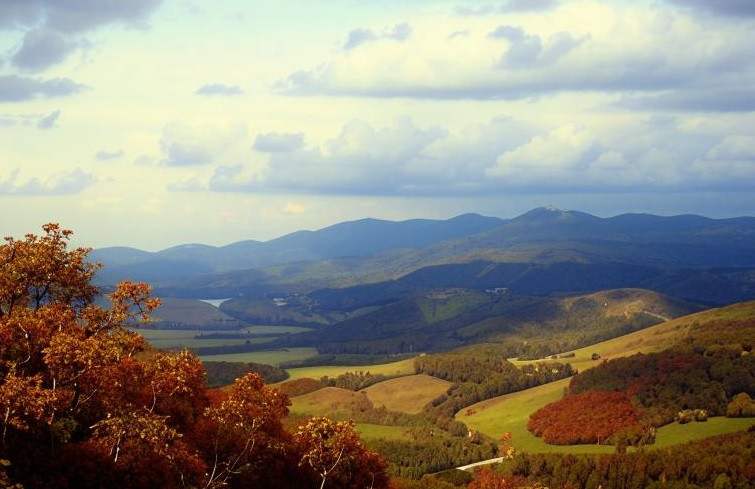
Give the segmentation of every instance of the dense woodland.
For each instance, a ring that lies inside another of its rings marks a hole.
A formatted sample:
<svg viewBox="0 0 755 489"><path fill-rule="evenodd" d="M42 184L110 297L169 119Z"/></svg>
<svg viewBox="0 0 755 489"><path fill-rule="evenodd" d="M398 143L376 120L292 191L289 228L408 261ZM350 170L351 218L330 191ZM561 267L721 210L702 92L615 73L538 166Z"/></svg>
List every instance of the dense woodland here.
<svg viewBox="0 0 755 489"><path fill-rule="evenodd" d="M571 376L575 373L570 365L557 362L541 363L516 367L504 357L497 347L484 345L441 354L431 354L418 357L415 361L415 371L454 382L446 394L441 395L425 408L425 412L432 418L451 418L461 409L483 400L533 387Z"/></svg>

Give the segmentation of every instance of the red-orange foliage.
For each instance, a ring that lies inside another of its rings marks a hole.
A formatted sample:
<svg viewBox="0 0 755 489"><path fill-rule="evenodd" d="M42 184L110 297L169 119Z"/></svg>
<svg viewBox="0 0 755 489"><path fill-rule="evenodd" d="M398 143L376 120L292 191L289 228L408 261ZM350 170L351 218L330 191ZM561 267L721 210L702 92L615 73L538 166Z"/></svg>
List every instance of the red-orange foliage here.
<svg viewBox="0 0 755 489"><path fill-rule="evenodd" d="M258 374L246 374L228 392L206 390L203 363L189 352L169 353L150 351L143 337L127 328L159 305L146 284L122 281L109 296L109 307L94 301L100 292L90 283L98 266L86 262L87 249L66 250L70 232L48 223L41 238L29 233L22 241L9 238L0 247L0 485L5 487L19 481L25 488L57 488L310 487L320 483L320 472L315 477L304 460L310 460L310 445L299 447L280 421L288 414L289 397L280 390L266 386ZM385 464L377 454L365 449L354 432L331 441L331 446L345 461L327 479L332 487L366 486L374 479L374 488L386 487Z"/></svg>
<svg viewBox="0 0 755 489"><path fill-rule="evenodd" d="M590 391L582 394L572 395L543 407L531 415L527 427L535 435L543 438L547 443L561 445L595 443L607 443L612 434L640 424L640 416L627 395L619 392L603 391Z"/></svg>
<svg viewBox="0 0 755 489"><path fill-rule="evenodd" d="M531 487L532 483L525 478L517 476L503 476L495 474L490 467L485 466L475 470L474 475L474 480L469 484L468 489L514 489L526 487Z"/></svg>

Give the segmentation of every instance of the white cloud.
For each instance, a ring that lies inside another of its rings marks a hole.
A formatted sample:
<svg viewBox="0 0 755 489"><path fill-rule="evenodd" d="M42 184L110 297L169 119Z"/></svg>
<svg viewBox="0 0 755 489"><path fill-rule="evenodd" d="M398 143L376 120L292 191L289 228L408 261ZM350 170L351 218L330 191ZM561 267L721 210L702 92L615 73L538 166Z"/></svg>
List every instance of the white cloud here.
<svg viewBox="0 0 755 489"><path fill-rule="evenodd" d="M234 147L245 143L248 133L246 126L241 123L230 124L226 127L220 127L213 125L204 125L192 126L179 122L171 122L164 126L162 136L160 140L160 148L163 155L162 164L168 166L196 166L205 165L215 162Z"/></svg>
<svg viewBox="0 0 755 489"><path fill-rule="evenodd" d="M96 178L91 174L84 171L80 168L69 171L63 171L57 172L43 179L36 177L30 178L24 181L20 181L19 177L20 173L20 169L13 170L5 180L0 173L0 195L60 195L77 194L96 182Z"/></svg>

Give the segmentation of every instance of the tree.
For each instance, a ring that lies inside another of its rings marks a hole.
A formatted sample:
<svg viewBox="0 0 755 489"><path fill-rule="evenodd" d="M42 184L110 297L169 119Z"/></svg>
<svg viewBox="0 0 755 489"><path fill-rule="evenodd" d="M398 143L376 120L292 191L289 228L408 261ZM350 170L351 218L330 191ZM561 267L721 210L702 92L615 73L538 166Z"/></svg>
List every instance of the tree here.
<svg viewBox="0 0 755 489"><path fill-rule="evenodd" d="M347 488L358 487L379 488L388 487L388 481L385 475L387 464L381 456L365 447L355 430L353 421L336 421L323 417L313 417L299 428L294 435L295 444L301 452L300 466L305 466L312 470L320 480L320 489L324 488L327 481L331 481L329 487Z"/></svg>
<svg viewBox="0 0 755 489"><path fill-rule="evenodd" d="M146 284L123 281L105 296L91 283L99 266L86 262L87 248L66 249L72 232L47 223L41 237L29 233L22 241L7 237L0 247L0 487L47 488L125 488L302 487L326 483L340 487L387 487L386 464L380 456L366 449L350 424L323 420L293 437L280 422L288 413L289 397L280 390L267 386L257 373L249 373L238 379L228 392L206 389L206 373L200 360L190 352L170 353L153 350L135 329L159 304Z"/></svg>
<svg viewBox="0 0 755 489"><path fill-rule="evenodd" d="M79 248L69 251L66 245L72 233L54 224L47 224L41 237L29 233L22 241L8 237L0 248L0 340L4 346L0 352L0 457L10 460L9 471L28 487L49 486L62 475L55 470L63 465L69 473L86 462L81 454L100 461L101 470L124 474L121 485L137 487L146 482L164 487L179 487L183 481L190 483L201 481L205 466L195 450L180 439L184 436L174 427L187 423L189 406L203 405L203 372L198 360L185 353L170 357L162 354L136 359L148 347L142 337L127 328L159 305L159 300L150 297L150 288L145 284L123 281L108 295L109 307L94 301L101 293L91 282L99 266L85 261L89 249ZM163 467L158 475L154 467Z"/></svg>

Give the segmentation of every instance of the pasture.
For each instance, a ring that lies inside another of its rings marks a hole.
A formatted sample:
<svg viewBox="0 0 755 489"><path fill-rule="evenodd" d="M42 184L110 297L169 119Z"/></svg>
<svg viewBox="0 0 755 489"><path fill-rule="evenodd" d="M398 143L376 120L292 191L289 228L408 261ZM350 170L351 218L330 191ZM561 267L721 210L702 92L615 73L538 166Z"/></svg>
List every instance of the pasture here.
<svg viewBox="0 0 755 489"><path fill-rule="evenodd" d="M413 414L421 412L423 407L437 397L446 392L453 383L426 375L422 374L401 377L380 382L362 390L376 407L383 406L392 411L398 411Z"/></svg>
<svg viewBox="0 0 755 489"><path fill-rule="evenodd" d="M373 375L382 374L387 376L400 375L408 375L414 373L414 359L410 358L396 362L384 364L353 366L326 366L304 367L287 369L290 375L288 380L292 380L300 378L310 378L318 380L325 376L332 378L348 372L369 372ZM316 351L311 356L316 355Z"/></svg>
<svg viewBox="0 0 755 489"><path fill-rule="evenodd" d="M238 353L211 355L203 355L199 357L204 361L209 361L242 362L247 363L252 362L278 366L283 362L292 361L300 361L318 354L315 348L290 348L284 350L258 351Z"/></svg>

